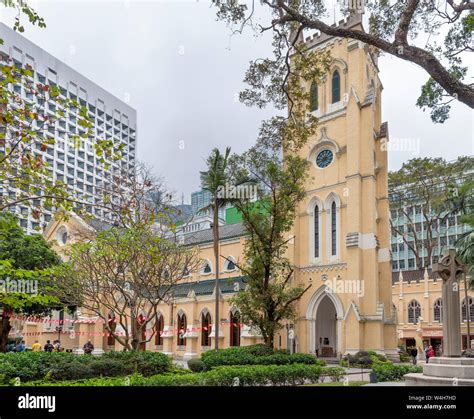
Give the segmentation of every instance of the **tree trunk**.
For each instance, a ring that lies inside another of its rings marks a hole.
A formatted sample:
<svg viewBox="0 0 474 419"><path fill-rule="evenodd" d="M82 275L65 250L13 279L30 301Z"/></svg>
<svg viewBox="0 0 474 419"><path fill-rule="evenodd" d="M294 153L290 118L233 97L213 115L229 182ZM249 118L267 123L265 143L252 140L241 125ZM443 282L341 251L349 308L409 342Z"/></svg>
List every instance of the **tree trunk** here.
<svg viewBox="0 0 474 419"><path fill-rule="evenodd" d="M274 335L272 334L268 336L264 339L265 346L266 345L272 348L274 347Z"/></svg>
<svg viewBox="0 0 474 419"><path fill-rule="evenodd" d="M213 237L214 245L215 267L215 290L216 294L215 299L215 349L218 350L219 348L219 325L220 321L219 310L219 300L220 296L219 287L219 234L218 215L218 211L217 200L215 197L213 207Z"/></svg>
<svg viewBox="0 0 474 419"><path fill-rule="evenodd" d="M10 317L7 313L7 312L4 306L4 309L3 314L1 318L0 341L0 353L5 351L6 346L8 341L8 336L11 329L10 318Z"/></svg>

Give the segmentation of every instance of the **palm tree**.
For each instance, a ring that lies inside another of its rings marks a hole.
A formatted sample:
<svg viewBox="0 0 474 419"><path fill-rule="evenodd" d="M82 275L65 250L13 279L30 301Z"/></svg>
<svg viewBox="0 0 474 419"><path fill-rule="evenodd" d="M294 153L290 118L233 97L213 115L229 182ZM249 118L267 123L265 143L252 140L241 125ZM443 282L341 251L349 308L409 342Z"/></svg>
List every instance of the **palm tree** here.
<svg viewBox="0 0 474 419"><path fill-rule="evenodd" d="M201 184L202 189L210 192L212 196L212 202L206 207L199 211L204 211L209 209L212 211L213 219L212 230L213 228L213 239L215 263L215 290L216 294L215 303L215 349L217 350L219 346L218 340L219 338L219 300L220 296L219 285L219 209L223 207L231 201L231 199L226 198L225 194L221 193L229 179L228 170L229 158L231 150L230 147L226 147L225 154L221 154L220 149L214 148L207 160L207 171L200 172Z"/></svg>

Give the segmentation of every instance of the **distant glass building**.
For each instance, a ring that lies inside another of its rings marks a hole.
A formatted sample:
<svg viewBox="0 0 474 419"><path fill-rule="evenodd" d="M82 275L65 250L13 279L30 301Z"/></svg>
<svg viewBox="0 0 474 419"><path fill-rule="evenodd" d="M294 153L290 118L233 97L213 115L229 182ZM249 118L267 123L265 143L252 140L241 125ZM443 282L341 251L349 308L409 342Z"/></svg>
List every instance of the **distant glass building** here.
<svg viewBox="0 0 474 419"><path fill-rule="evenodd" d="M432 231L432 239L434 243L431 260L428 260L428 253L426 247L426 242L429 238L427 232L427 222L423 214L430 214L419 202L416 196L409 202L404 203L404 210L406 214L396 209L393 203L396 198L396 193L397 189L391 188L389 184L389 198L391 205L391 221L393 225L401 234L397 233L391 228L391 239L392 271L405 271L418 269L414 252L407 245L406 241L413 243L410 238L409 240L403 240L403 235L409 234L409 228L414 228L421 247L420 258L424 267L430 268L432 264L437 262L440 254L446 249L455 245L456 242L462 235L471 230L470 226L460 223L461 214L457 213L445 217L446 214L441 214L441 219L436 219ZM459 184L469 179L474 179L474 172L461 174L457 182Z"/></svg>
<svg viewBox="0 0 474 419"><path fill-rule="evenodd" d="M56 85L59 89L61 99L74 99L82 106L87 107L89 119L93 122L93 137L114 141L114 151L118 152L120 144L123 144L122 159L111 163L107 169L95 153L90 138L84 139L78 146L69 135L80 134L85 131L79 122L79 110L71 107L65 111L64 117L58 117L54 124L45 124L41 126L35 121L35 130L42 130L41 136L55 140L55 144L42 151L39 141L34 151L35 155L42 156L52 169L51 173L54 180L61 180L71 187L78 198L90 203L85 209L88 213L101 220L110 220L112 215L105 210L94 206L101 190L109 188L113 181L112 175L130 176L135 173L136 140L137 119L136 110L123 101L119 99L4 24L0 22L0 36L4 42L0 47L0 60L10 59L9 63L22 67L30 66L34 75L27 81L36 84ZM20 218L21 225L27 233L36 230L50 222L52 211L46 211L39 220L33 218L31 209L26 206L19 205L11 210ZM20 85L15 85L10 87L18 92L24 100L35 104L39 110L46 114L55 112L54 104L47 101L41 103ZM8 194L13 191L7 189Z"/></svg>
<svg viewBox="0 0 474 419"><path fill-rule="evenodd" d="M201 211L200 210L206 207L210 204L212 200L212 193L206 190L201 190L191 193L191 200L192 212L194 216L199 217L197 216L211 215L211 210ZM229 206L219 208L219 218L223 219L227 218L225 216L226 208L230 208L230 204Z"/></svg>

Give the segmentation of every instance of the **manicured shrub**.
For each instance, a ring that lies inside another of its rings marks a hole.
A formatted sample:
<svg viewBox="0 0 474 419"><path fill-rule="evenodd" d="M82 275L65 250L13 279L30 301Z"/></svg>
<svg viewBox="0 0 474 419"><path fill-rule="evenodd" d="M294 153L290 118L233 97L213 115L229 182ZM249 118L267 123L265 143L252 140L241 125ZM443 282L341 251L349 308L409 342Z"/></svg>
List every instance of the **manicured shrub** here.
<svg viewBox="0 0 474 419"><path fill-rule="evenodd" d="M294 363L313 364L323 366L327 365L326 364L324 360L316 358L314 355L303 353L293 353L295 354L288 355L289 363Z"/></svg>
<svg viewBox="0 0 474 419"><path fill-rule="evenodd" d="M257 365L235 366L221 366L202 373L178 376L164 375L151 377L142 384L138 385L165 386L171 385L180 386L197 385L204 386L289 386L300 385L306 383L316 383L325 372L326 369L316 365L292 364L294 365ZM131 384L136 385L138 384L132 380ZM329 373L335 374L335 370Z"/></svg>
<svg viewBox="0 0 474 419"><path fill-rule="evenodd" d="M120 376L124 376L130 374L134 371L132 367L125 365L118 360L108 359L96 359L91 362L89 366L94 376L107 376L111 377Z"/></svg>
<svg viewBox="0 0 474 419"><path fill-rule="evenodd" d="M171 360L163 353L128 351L126 352L109 352L99 356L82 355L60 352L61 353L29 352L0 354L0 383L8 383L17 377L23 382L27 381L40 380L47 376L51 379L75 379L98 376L111 376L126 375L136 371L145 376L149 376L166 372L171 370L172 366Z"/></svg>
<svg viewBox="0 0 474 419"><path fill-rule="evenodd" d="M132 370L140 373L145 376L149 376L162 373L170 370L172 366L171 359L166 355L158 352L136 351L109 351L101 356L105 359L111 359L120 362L127 367L132 369Z"/></svg>
<svg viewBox="0 0 474 419"><path fill-rule="evenodd" d="M324 361L317 359L314 355L299 353L290 355L288 352L276 351L269 353L267 345L254 345L253 346L223 349L216 351L211 350L204 353L201 358L206 367L206 371L219 366L248 365L283 365L300 363L303 364L325 365Z"/></svg>
<svg viewBox="0 0 474 419"><path fill-rule="evenodd" d="M196 359L191 359L187 361L188 366L191 371L196 372L201 372L205 370L205 365L200 359L194 358Z"/></svg>
<svg viewBox="0 0 474 419"><path fill-rule="evenodd" d="M71 381L52 382L38 381L28 383L28 385L37 386L123 386L127 385L134 386L269 386L292 386L310 383L317 383L324 374L330 377L339 377L343 369L336 367L324 368L318 365L293 364L280 366L272 365L222 366L200 373L177 373L172 372L146 377L140 374L132 374L127 381L122 377L104 377Z"/></svg>
<svg viewBox="0 0 474 419"><path fill-rule="evenodd" d="M94 374L90 366L83 363L76 361L71 362L59 364L51 369L49 372L50 377L55 380L72 380L86 378L90 378L94 376Z"/></svg>
<svg viewBox="0 0 474 419"><path fill-rule="evenodd" d="M381 363L379 364L374 364L372 369L373 373L375 373L377 381L399 381L403 380L403 375L410 373L421 373L423 370L422 366L408 365L404 365L387 363L383 364Z"/></svg>
<svg viewBox="0 0 474 419"><path fill-rule="evenodd" d="M258 344L254 345L239 347L240 351L247 352L253 355L258 356L266 356L271 355L275 352L273 348L267 345L263 344Z"/></svg>

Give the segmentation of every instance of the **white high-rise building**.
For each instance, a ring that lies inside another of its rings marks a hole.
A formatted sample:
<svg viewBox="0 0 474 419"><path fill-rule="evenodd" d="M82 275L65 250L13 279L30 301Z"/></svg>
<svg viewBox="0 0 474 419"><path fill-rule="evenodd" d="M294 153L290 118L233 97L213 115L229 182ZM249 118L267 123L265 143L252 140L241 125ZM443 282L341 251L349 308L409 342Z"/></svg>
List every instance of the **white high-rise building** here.
<svg viewBox="0 0 474 419"><path fill-rule="evenodd" d="M30 81L36 84L57 85L60 91L60 98L77 100L80 107L87 107L89 118L93 125L91 138L84 139L80 144L75 144L71 136L85 132L78 122L78 109L68 108L64 117L57 117L55 123L44 128L44 137L55 138L55 144L42 151L39 145L35 153L43 155L52 168L53 180L59 179L71 186L76 195L92 205L84 207L87 212L100 219L109 220L111 216L106 209L94 207L101 191L113 182L112 173L130 177L135 172L136 140L136 110L123 101L119 99L4 24L0 22L0 37L4 42L0 47L0 54L12 58L14 65L33 68L33 76ZM123 145L122 158L106 168L95 153L93 146L93 138L112 140L114 144L114 150L118 152L121 142ZM31 209L19 204L13 211L19 216L22 227L29 233L48 223L52 216L51 212L46 211L39 220L32 218ZM33 101L37 100L21 86L13 86L24 99ZM46 113L55 111L53 104L46 103L38 103L39 109Z"/></svg>

